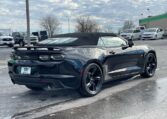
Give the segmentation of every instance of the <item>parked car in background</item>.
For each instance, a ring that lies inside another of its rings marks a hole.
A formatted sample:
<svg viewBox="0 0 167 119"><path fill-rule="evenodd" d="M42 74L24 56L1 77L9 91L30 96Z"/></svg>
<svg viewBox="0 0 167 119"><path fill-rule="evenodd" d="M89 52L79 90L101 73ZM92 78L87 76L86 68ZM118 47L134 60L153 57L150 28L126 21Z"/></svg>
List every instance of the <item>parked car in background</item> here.
<svg viewBox="0 0 167 119"><path fill-rule="evenodd" d="M149 39L156 39L154 40L159 39L160 39L164 37L164 30L159 28L150 28L146 29L142 35L142 40Z"/></svg>
<svg viewBox="0 0 167 119"><path fill-rule="evenodd" d="M14 39L15 43L16 44L20 44L18 45L23 46L24 42L24 38L25 34L24 32L13 32L12 35Z"/></svg>
<svg viewBox="0 0 167 119"><path fill-rule="evenodd" d="M6 35L2 33L0 33L0 45L6 45L10 47L13 47L14 43L14 38L10 36Z"/></svg>
<svg viewBox="0 0 167 119"><path fill-rule="evenodd" d="M32 32L32 35L37 36L40 42L41 41L47 39L48 39L48 32L46 31L39 31L35 32Z"/></svg>
<svg viewBox="0 0 167 119"><path fill-rule="evenodd" d="M141 36L144 32L146 28L144 27L146 26L140 26L136 27L136 30L140 30L141 34Z"/></svg>
<svg viewBox="0 0 167 119"><path fill-rule="evenodd" d="M38 37L33 35L31 35L30 38L30 44L34 45L38 43L39 41ZM27 36L25 36L24 39L24 41L22 45L20 46L23 46L27 44L28 44Z"/></svg>
<svg viewBox="0 0 167 119"><path fill-rule="evenodd" d="M124 31L120 34L123 38L127 39L138 40L140 40L141 36L141 31L136 29L129 29Z"/></svg>
<svg viewBox="0 0 167 119"><path fill-rule="evenodd" d="M26 33L22 32L13 32L12 35L14 38L15 44L20 44L18 45L23 46L27 44L28 43ZM39 42L39 40L37 36L31 35L30 38L30 43L34 45L35 44Z"/></svg>

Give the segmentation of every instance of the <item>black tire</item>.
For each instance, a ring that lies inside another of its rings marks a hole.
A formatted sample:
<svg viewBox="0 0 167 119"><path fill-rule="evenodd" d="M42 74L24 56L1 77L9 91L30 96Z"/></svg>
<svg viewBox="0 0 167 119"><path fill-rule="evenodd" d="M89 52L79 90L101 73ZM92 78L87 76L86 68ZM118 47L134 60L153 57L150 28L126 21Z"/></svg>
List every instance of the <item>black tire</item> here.
<svg viewBox="0 0 167 119"><path fill-rule="evenodd" d="M13 47L14 45L13 44L9 44L8 47Z"/></svg>
<svg viewBox="0 0 167 119"><path fill-rule="evenodd" d="M24 47L24 45L25 45L23 41L20 41L19 44L20 47Z"/></svg>
<svg viewBox="0 0 167 119"><path fill-rule="evenodd" d="M43 91L45 89L43 87L39 87L31 86L26 85L27 88L34 91Z"/></svg>
<svg viewBox="0 0 167 119"><path fill-rule="evenodd" d="M157 34L155 37L155 40L158 40Z"/></svg>
<svg viewBox="0 0 167 119"><path fill-rule="evenodd" d="M104 78L102 70L99 65L96 64L96 63L92 63L88 65L85 69L82 77L81 86L79 90L79 91L82 96L89 97L94 96L100 92L101 91Z"/></svg>
<svg viewBox="0 0 167 119"><path fill-rule="evenodd" d="M153 77L155 73L157 66L157 61L156 57L153 53L149 53L146 57L145 61L144 72L140 75L145 78Z"/></svg>

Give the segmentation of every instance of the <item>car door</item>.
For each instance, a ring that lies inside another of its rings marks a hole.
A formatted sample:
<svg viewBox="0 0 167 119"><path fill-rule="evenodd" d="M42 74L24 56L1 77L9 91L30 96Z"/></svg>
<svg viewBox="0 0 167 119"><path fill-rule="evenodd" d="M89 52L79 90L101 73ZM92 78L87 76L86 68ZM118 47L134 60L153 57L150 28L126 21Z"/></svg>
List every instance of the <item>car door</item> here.
<svg viewBox="0 0 167 119"><path fill-rule="evenodd" d="M157 31L157 36L158 38L162 38L163 30L159 29Z"/></svg>
<svg viewBox="0 0 167 119"><path fill-rule="evenodd" d="M141 30L136 30L134 31L135 35L135 39L139 39L141 34L140 31Z"/></svg>
<svg viewBox="0 0 167 119"><path fill-rule="evenodd" d="M135 47L129 47L127 41L121 38L117 37L110 37L106 36L108 37L101 37L101 41L102 40L107 51L106 58L104 64L104 65L106 69L107 77L106 75L106 80L113 79L114 79L121 76L133 73L140 71L141 69L138 64L138 61L140 56Z"/></svg>
<svg viewBox="0 0 167 119"><path fill-rule="evenodd" d="M160 29L160 38L163 38L164 33L163 29Z"/></svg>

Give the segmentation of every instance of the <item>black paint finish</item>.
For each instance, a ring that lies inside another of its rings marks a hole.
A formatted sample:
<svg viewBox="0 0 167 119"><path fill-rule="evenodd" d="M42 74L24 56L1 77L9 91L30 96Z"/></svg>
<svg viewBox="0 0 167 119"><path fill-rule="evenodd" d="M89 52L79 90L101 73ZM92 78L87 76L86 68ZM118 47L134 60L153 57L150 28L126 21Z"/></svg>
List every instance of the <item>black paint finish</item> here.
<svg viewBox="0 0 167 119"><path fill-rule="evenodd" d="M105 79L105 81L114 80L124 77L130 76L142 73L144 68L145 62L145 57L150 51L156 55L155 51L151 47L145 46L135 46L129 47L127 42L127 48L119 47L103 47L93 45L81 46L64 46L44 45L40 45L32 47L24 47L26 48L15 47L14 55L20 56L20 59L11 59L8 63L9 70L9 74L14 84L26 85L37 86L46 86L50 85L61 88L72 88L76 89L80 87L82 78L82 75L85 68L89 63L96 63L102 68ZM98 42L97 41L101 36L105 36L118 37L114 34L102 33L90 33L86 34L82 34L69 34L63 35L66 37L77 37L84 36L84 38L92 38L94 42ZM51 60L45 61L41 61L39 58L40 55L63 55L63 59L56 61ZM31 75L23 75L19 73L22 66L27 66L32 68ZM60 35L59 38L64 36Z"/></svg>

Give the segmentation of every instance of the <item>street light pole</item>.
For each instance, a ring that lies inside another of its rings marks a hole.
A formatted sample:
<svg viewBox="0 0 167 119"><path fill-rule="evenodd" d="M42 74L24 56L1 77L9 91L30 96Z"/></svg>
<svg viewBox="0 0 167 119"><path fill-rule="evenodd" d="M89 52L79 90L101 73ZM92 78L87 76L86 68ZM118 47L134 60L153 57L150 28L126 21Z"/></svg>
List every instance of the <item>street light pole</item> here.
<svg viewBox="0 0 167 119"><path fill-rule="evenodd" d="M26 0L26 12L27 26L27 38L28 46L30 46L30 20L29 7L29 0Z"/></svg>
<svg viewBox="0 0 167 119"><path fill-rule="evenodd" d="M150 26L150 10L151 9L147 8L148 14L148 29Z"/></svg>
<svg viewBox="0 0 167 119"><path fill-rule="evenodd" d="M71 28L70 23L70 18L68 16L68 24L69 34L71 31L71 29L70 26Z"/></svg>

